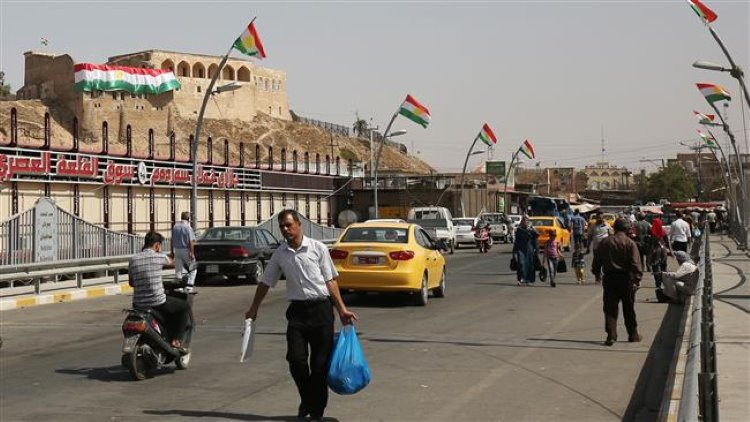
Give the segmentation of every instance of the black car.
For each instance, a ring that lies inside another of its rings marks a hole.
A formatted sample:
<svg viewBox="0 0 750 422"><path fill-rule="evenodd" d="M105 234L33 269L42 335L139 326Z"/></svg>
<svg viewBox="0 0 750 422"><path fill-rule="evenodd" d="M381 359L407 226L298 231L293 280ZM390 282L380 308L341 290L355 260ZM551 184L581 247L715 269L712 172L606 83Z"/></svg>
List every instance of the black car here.
<svg viewBox="0 0 750 422"><path fill-rule="evenodd" d="M273 251L279 246L279 242L272 233L264 229L253 227L230 226L210 228L205 231L195 244L195 249L197 264L197 281L202 282L213 277L222 276L228 278L244 278L256 284L262 277L266 263L270 260Z"/></svg>

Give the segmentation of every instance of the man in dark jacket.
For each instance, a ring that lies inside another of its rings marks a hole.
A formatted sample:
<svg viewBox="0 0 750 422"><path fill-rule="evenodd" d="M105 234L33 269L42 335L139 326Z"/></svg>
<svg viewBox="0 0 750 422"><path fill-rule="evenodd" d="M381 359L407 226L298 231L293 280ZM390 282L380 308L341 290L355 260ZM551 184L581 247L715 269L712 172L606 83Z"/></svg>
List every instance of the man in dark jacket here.
<svg viewBox="0 0 750 422"><path fill-rule="evenodd" d="M637 322L634 307L635 292L640 286L642 271L637 244L626 235L631 228L629 220L618 218L614 224L615 235L603 239L595 251L592 266L592 271L598 282L603 272L603 309L605 316L605 330L608 335L604 345L611 346L617 339L617 324L619 303L622 302L624 320L630 342L639 342L642 338L637 329Z"/></svg>

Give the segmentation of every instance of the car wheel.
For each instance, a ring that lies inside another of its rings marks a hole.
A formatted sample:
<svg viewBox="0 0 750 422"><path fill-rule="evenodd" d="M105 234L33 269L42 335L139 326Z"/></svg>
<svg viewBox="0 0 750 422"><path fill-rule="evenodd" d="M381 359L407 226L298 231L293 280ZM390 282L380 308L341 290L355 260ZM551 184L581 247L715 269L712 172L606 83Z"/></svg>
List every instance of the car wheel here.
<svg viewBox="0 0 750 422"><path fill-rule="evenodd" d="M420 306L426 306L428 301L429 293L427 272L423 276L421 285L420 289L415 296L415 305Z"/></svg>
<svg viewBox="0 0 750 422"><path fill-rule="evenodd" d="M264 272L264 265L263 261L259 260L258 261L254 267L254 269L249 278L251 284L258 284L262 279Z"/></svg>
<svg viewBox="0 0 750 422"><path fill-rule="evenodd" d="M445 268L443 268L443 269L440 281L438 287L433 290L433 296L437 298L441 298L445 297L446 281L446 277Z"/></svg>

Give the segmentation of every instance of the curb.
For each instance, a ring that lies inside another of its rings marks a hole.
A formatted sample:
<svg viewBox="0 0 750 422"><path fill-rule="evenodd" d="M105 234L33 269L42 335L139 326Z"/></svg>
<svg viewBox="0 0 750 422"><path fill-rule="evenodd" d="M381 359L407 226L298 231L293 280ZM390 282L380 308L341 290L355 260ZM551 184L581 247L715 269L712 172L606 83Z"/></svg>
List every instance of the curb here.
<svg viewBox="0 0 750 422"><path fill-rule="evenodd" d="M43 294L9 299L0 299L0 311L4 311L54 303L60 303L83 299L131 293L133 290L126 281L119 284L104 286L94 286L80 289L66 290L56 293Z"/></svg>

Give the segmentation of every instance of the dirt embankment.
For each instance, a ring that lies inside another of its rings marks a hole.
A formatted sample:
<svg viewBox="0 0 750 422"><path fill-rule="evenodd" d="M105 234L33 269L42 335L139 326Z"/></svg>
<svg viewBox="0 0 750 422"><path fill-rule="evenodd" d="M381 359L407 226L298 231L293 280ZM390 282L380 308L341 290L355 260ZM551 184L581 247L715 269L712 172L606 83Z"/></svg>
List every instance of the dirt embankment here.
<svg viewBox="0 0 750 422"><path fill-rule="evenodd" d="M252 163L255 159L255 145L260 145L260 159L267 163L269 147L273 148L274 162L281 162L281 149L286 149L288 162L292 160L292 151L298 151L300 163L305 152L309 152L312 166L316 152L324 162L326 155L340 156L344 166L348 158L364 164L369 163L370 152L369 141L331 133L314 125L276 119L260 114L250 123L237 120L204 119L198 158L205 158L206 151L204 141L210 136L213 140L213 162L224 162L224 139L229 139L230 161L236 164L239 160L239 143L244 142L246 160ZM10 137L10 110L15 107L17 112L19 145L32 147L44 145L44 113L50 113L52 148L66 149L72 146L73 114L59 103L35 100L0 101L0 143L6 143ZM173 129L176 136L176 155L183 158L189 156L189 136L195 131L195 121L175 116L153 127L157 156L163 157L168 155L168 133ZM381 170L398 171L415 174L429 174L433 168L415 156L402 153L396 148L388 146L383 148L380 166ZM129 122L133 128L133 151L145 151L148 146L148 128L141 129L136 115L129 115ZM81 127L81 150L100 150L100 130L98 121L95 127L89 128ZM124 133L109 133L109 147L111 151L125 152Z"/></svg>

